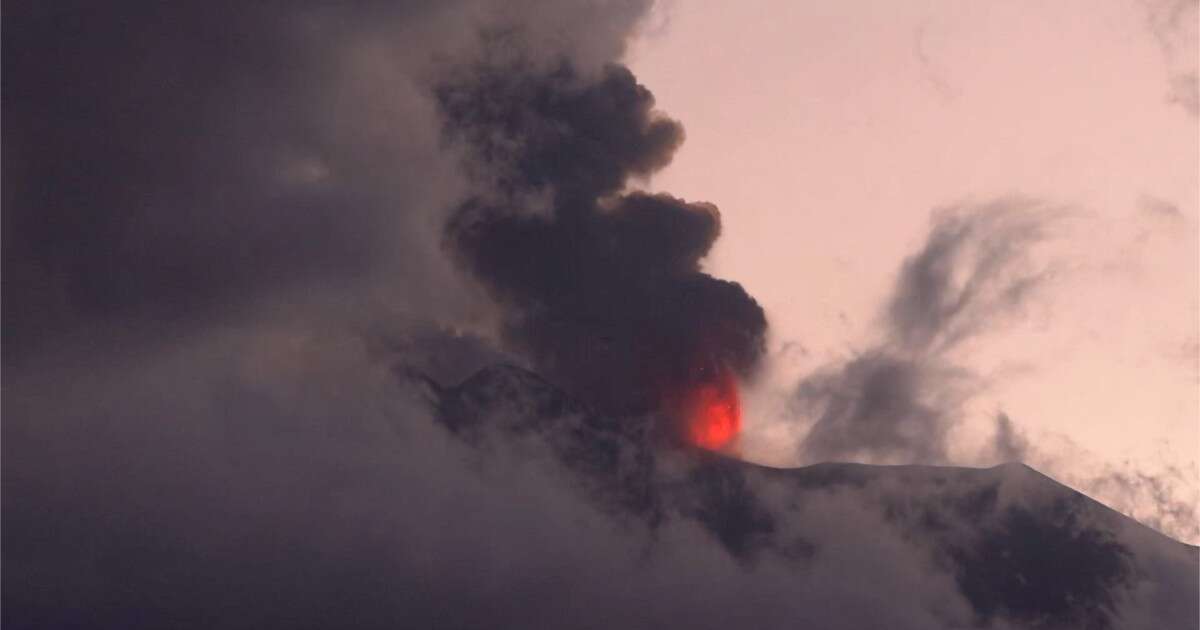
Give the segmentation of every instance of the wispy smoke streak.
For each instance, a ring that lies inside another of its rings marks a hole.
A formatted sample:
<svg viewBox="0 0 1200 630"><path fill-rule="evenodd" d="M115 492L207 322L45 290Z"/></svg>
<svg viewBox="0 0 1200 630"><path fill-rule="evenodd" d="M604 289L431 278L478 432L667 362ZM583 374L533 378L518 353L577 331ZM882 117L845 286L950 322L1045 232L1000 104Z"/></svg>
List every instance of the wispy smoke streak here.
<svg viewBox="0 0 1200 630"><path fill-rule="evenodd" d="M817 419L799 447L804 460L852 460L876 462L945 462L948 433L960 416L965 403L983 386L979 377L954 359L953 351L1007 317L1017 314L1050 271L1027 255L1030 248L1046 236L1051 214L1048 208L1026 199L1006 199L979 206L947 209L935 214L933 227L922 249L905 262L891 298L884 311L882 340L843 363L825 366L799 382L793 402L797 413Z"/></svg>

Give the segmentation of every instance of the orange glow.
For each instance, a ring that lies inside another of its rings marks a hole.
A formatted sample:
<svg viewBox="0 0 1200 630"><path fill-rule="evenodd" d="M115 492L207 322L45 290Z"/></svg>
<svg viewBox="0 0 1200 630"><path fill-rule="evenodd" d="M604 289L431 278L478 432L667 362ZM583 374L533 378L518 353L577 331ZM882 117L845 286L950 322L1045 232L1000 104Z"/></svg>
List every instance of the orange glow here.
<svg viewBox="0 0 1200 630"><path fill-rule="evenodd" d="M697 384L685 394L681 410L687 438L693 444L711 450L718 450L728 445L740 433L741 423L741 412L736 380L729 372L723 371L716 380Z"/></svg>

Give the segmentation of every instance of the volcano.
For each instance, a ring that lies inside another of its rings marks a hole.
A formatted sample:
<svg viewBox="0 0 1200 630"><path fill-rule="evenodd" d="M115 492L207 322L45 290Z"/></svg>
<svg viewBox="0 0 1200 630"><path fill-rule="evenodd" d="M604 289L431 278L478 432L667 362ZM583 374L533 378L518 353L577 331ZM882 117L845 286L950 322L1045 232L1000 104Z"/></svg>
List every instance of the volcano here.
<svg viewBox="0 0 1200 630"><path fill-rule="evenodd" d="M653 440L653 417L627 423L599 415L535 374L512 365L488 367L454 387L425 386L443 424L459 437L472 443L521 440L543 443L597 505L617 519L633 519L653 530L681 522L696 525L729 555L746 566L783 564L795 579L830 570L828 560L848 548L878 550L881 535L929 569L929 581L944 580L969 605L972 628L1196 628L1200 586L1198 547L1175 541L1026 466L1014 462L989 468L831 463L786 469L756 465L712 450L708 432L700 431L694 444L682 445ZM701 390L690 402L702 409L720 397ZM858 578L868 585L877 578L866 568ZM866 517L879 524L877 531L857 525ZM918 597L923 584L912 583L910 596Z"/></svg>

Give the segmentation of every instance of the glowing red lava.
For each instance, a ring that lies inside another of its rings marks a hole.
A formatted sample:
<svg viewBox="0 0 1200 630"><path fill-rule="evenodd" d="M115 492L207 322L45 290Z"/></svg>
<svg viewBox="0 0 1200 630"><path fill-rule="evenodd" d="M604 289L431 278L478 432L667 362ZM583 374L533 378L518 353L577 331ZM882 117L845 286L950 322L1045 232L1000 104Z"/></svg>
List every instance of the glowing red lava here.
<svg viewBox="0 0 1200 630"><path fill-rule="evenodd" d="M715 379L695 384L684 394L680 410L687 440L693 444L709 450L718 450L728 445L739 434L741 427L741 412L736 379L727 371L723 370Z"/></svg>

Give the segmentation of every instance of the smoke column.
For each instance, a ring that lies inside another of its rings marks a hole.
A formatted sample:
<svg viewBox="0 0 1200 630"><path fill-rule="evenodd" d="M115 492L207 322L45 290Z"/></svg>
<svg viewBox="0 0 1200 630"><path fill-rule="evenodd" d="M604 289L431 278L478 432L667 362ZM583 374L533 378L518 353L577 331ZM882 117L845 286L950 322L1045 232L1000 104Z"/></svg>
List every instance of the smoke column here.
<svg viewBox="0 0 1200 630"><path fill-rule="evenodd" d="M660 410L696 387L726 393L730 377L751 375L762 354L767 323L763 310L739 284L710 277L699 266L720 233L720 215L715 205L623 190L631 178L647 176L666 165L684 137L681 125L654 112L654 98L624 66L610 64L591 74L564 60L537 64L512 49L506 36L492 36L489 59L460 69L435 89L449 141L466 149L465 160L478 192L458 207L445 229L445 247L501 306L504 343L530 357L537 369L603 412L636 414ZM715 405L736 404L735 390Z"/></svg>

